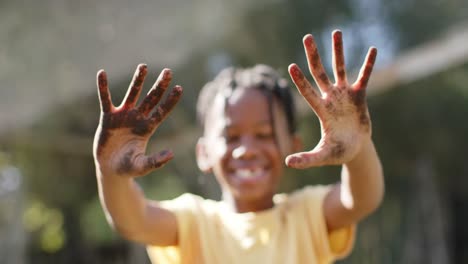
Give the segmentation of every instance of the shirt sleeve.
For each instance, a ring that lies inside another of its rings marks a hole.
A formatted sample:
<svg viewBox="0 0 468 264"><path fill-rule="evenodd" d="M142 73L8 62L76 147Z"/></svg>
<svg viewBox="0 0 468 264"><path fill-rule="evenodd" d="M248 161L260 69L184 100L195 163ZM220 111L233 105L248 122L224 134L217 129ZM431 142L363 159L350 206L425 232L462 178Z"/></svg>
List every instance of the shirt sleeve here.
<svg viewBox="0 0 468 264"><path fill-rule="evenodd" d="M200 251L197 247L200 244L196 241L200 238L199 230L196 226L196 219L197 211L200 209L202 198L192 194L184 194L172 200L164 201L160 202L161 207L169 210L175 214L177 222L178 232L178 245L169 247L148 246L147 251L152 263L187 263L186 259L197 259Z"/></svg>
<svg viewBox="0 0 468 264"><path fill-rule="evenodd" d="M322 257L328 261L334 261L338 259L341 259L349 255L354 245L356 229L356 225L351 225L329 233L327 229L323 206L324 199L333 186L324 186L320 185L320 186L307 187L302 190L301 195L306 208L305 212L311 228L313 238L317 245L317 249Z"/></svg>

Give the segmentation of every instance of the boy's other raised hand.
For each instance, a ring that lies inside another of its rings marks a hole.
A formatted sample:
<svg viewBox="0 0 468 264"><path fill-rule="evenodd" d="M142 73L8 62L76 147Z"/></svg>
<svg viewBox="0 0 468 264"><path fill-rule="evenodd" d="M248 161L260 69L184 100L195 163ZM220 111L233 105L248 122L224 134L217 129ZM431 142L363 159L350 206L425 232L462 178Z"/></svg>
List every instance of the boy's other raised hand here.
<svg viewBox="0 0 468 264"><path fill-rule="evenodd" d="M137 102L140 95L147 72L147 65L139 64L128 89L127 93L121 105L117 107L113 105L108 87L107 76L104 70L100 70L97 74L97 84L101 110L99 125L95 134L93 152L97 168L105 175L116 175L128 177L135 177L142 176L163 165L173 158L173 152L165 150L157 154L146 155L146 149L148 141L157 128L165 119L179 100L182 94L182 87L176 85L165 99L159 104L172 79L171 69L163 69L155 83L141 103L137 107Z"/></svg>
<svg viewBox="0 0 468 264"><path fill-rule="evenodd" d="M320 120L322 137L316 147L311 151L295 153L286 157L286 164L291 167L298 168L306 168L315 166L343 164L351 160L359 151L366 140L370 140L371 132L371 124L366 101L366 89L376 58L377 50L374 46L370 48L356 82L349 84L346 75L342 37L342 33L337 30L332 33L333 43L333 68L335 83L331 82L326 73L322 64L312 35L306 35L303 40L306 55L310 72L320 90L317 90L313 87L296 64L290 64L289 69L290 76L301 94L309 104Z"/></svg>

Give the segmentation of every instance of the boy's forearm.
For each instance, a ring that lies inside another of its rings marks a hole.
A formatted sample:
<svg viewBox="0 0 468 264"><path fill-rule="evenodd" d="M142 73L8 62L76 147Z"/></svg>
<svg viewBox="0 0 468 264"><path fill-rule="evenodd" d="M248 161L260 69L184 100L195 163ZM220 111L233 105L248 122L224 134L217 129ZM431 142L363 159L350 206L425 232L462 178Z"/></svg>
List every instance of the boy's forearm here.
<svg viewBox="0 0 468 264"><path fill-rule="evenodd" d="M128 238L138 236L139 232L143 232L142 228L144 227L145 220L147 213L147 203L143 193L139 186L132 178L128 178L116 175L104 175L98 168L96 171L100 200L108 221L119 233Z"/></svg>
<svg viewBox="0 0 468 264"><path fill-rule="evenodd" d="M382 166L372 140L368 139L364 144L358 154L349 162L343 165L341 176L341 199L343 204L347 209L351 209L359 217L363 217L369 214L379 206L383 198L384 192L384 183Z"/></svg>
<svg viewBox="0 0 468 264"><path fill-rule="evenodd" d="M359 153L353 159L342 166L341 179L341 183L336 185L327 196L325 200L324 212L327 220L327 225L329 230L338 229L358 222L378 208L383 198L384 192L384 183L382 167L373 143L370 138L363 146Z"/></svg>

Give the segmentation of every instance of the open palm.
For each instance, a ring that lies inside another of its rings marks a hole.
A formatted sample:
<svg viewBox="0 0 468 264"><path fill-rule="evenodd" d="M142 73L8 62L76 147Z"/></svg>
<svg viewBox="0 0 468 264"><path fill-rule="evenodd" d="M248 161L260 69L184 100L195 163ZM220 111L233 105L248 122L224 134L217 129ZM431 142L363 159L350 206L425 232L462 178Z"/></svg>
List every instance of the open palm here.
<svg viewBox="0 0 468 264"><path fill-rule="evenodd" d="M146 149L148 141L151 136L168 115L180 98L182 91L181 86L175 86L165 100L156 107L170 83L173 73L168 69L164 69L158 79L140 104L136 106L147 72L147 65L139 64L126 95L121 105L117 107L113 105L108 87L107 76L103 70L98 72L97 77L98 92L101 105L101 113L99 125L95 135L93 152L97 166L108 174L132 177L136 177L144 175L168 162L174 155L169 151L163 151L157 154L146 155Z"/></svg>
<svg viewBox="0 0 468 264"><path fill-rule="evenodd" d="M310 72L318 86L319 91L313 87L296 64L291 64L288 69L293 81L301 94L309 104L320 120L322 137L316 147L310 151L291 154L286 159L286 164L291 167L298 168L306 168L315 166L343 164L349 161L358 153L364 141L371 137L371 124L366 101L366 88L376 59L377 49L373 47L369 49L367 56L355 83L349 84L347 80L344 59L342 36L341 31L334 31L332 35L333 41L333 68L335 83L330 82L322 64L312 35L305 35L303 42Z"/></svg>

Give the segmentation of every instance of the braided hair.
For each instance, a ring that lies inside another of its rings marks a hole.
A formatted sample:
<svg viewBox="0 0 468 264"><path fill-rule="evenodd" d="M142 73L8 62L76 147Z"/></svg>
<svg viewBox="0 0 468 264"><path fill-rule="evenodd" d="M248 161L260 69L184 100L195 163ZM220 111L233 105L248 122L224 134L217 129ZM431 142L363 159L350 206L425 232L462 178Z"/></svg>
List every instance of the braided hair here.
<svg viewBox="0 0 468 264"><path fill-rule="evenodd" d="M272 127L274 127L273 102L273 97L279 102L285 114L288 126L288 133L293 134L296 132L295 107L292 94L287 81L283 78L272 68L266 65L259 64L251 68L227 68L221 71L214 79L203 87L200 92L197 103L197 115L198 121L203 128L205 127L205 122L207 114L213 104L214 99L218 94L222 94L227 101L235 89L258 89L267 97L270 114L272 118Z"/></svg>

